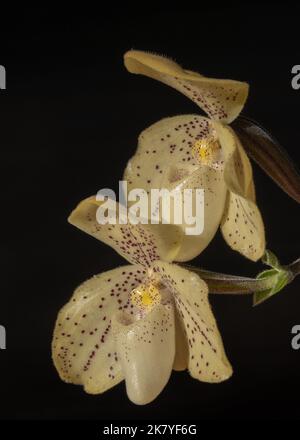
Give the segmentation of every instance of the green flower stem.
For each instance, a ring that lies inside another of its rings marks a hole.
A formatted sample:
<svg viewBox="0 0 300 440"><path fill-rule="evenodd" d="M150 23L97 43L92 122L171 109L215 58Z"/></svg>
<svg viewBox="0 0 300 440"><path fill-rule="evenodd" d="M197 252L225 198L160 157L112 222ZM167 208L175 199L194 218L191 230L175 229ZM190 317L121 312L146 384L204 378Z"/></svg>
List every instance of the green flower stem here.
<svg viewBox="0 0 300 440"><path fill-rule="evenodd" d="M209 288L209 292L213 294L236 294L240 295L245 294L252 294L265 291L272 288L277 281L277 274L263 278L251 278L219 273L209 271L191 266L182 264L183 267L198 274L207 284ZM298 259L290 264L283 267L287 275L288 283L292 282L295 277L300 274L300 259Z"/></svg>
<svg viewBox="0 0 300 440"><path fill-rule="evenodd" d="M299 258L289 265L288 266L284 266L284 268L290 271L293 277L293 279L298 275L300 274L300 258Z"/></svg>

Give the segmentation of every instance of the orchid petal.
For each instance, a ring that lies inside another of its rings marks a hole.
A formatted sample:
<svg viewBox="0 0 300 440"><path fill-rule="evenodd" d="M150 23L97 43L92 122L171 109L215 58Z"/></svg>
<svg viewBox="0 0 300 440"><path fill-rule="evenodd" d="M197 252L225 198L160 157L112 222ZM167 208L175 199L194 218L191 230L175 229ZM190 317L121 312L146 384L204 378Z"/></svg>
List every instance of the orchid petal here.
<svg viewBox="0 0 300 440"><path fill-rule="evenodd" d="M222 234L229 246L251 260L256 261L261 258L265 251L265 234L263 221L259 210L256 204L247 199L230 192L228 194L228 199L221 225Z"/></svg>
<svg viewBox="0 0 300 440"><path fill-rule="evenodd" d="M253 261L257 261L265 253L265 234L263 221L259 210L255 202L255 192L253 180L251 164L239 140L231 128L230 128L214 122L214 126L218 134L219 141L226 157L225 162L224 178L229 191L221 224L222 235L230 247Z"/></svg>
<svg viewBox="0 0 300 440"><path fill-rule="evenodd" d="M162 281L165 285L173 294L175 299L175 303L181 320L184 326L189 347L189 371L192 377L205 382L220 382L229 378L232 373L232 369L226 356L220 334L208 300L208 289L206 283L194 273L182 268L177 265L159 262L154 264L154 270L158 271Z"/></svg>
<svg viewBox="0 0 300 440"><path fill-rule="evenodd" d="M224 177L225 182L229 190L240 196L248 198L255 202L255 198L253 186L253 176L251 163L240 142L233 130L229 127L213 121L213 126L216 131L220 145L221 145L224 155L225 164Z"/></svg>
<svg viewBox="0 0 300 440"><path fill-rule="evenodd" d="M54 363L62 380L76 384L80 384L84 386L86 392L94 394L103 392L112 387L124 379L119 359L117 355L111 320L112 315L128 309L128 313L137 313L134 307L128 300L130 291L142 282L146 275L143 266L128 265L95 276L80 285L75 291L70 301L63 307L58 316L54 333L52 345L52 354Z"/></svg>
<svg viewBox="0 0 300 440"><path fill-rule="evenodd" d="M136 404L146 404L154 400L160 393L167 383L171 373L174 360L175 346L174 306L169 303L165 305L159 304L143 318L132 323L126 325L126 316L117 317L113 327L116 328L116 339L117 351L122 367L125 376L126 388L129 399Z"/></svg>
<svg viewBox="0 0 300 440"><path fill-rule="evenodd" d="M208 78L194 72L183 69L175 62L162 56L135 50L130 50L124 56L125 65L129 72L137 74L142 74L162 82L174 88L192 100L213 119L228 123L232 122L239 114L243 108L248 95L248 83L236 81L233 80Z"/></svg>
<svg viewBox="0 0 300 440"><path fill-rule="evenodd" d="M213 134L210 119L194 115L185 115L164 119L154 124L140 134L137 152L130 160L125 171L124 178L128 183L128 190L135 188L142 188L150 192L152 188L173 190L196 189L204 189L204 229L201 235L185 235L181 243L181 247L175 259L179 261L186 261L192 259L205 249L214 236L220 224L225 204L227 190L223 178L223 172L214 168L200 164L192 155L192 147L196 141L210 137ZM183 221L181 227L184 233L187 225Z"/></svg>
<svg viewBox="0 0 300 440"><path fill-rule="evenodd" d="M128 261L134 264L142 264L146 266L156 259L162 259L166 261L172 261L177 254L180 247L180 243L182 238L182 233L179 227L171 225L156 224L131 224L129 219L127 224L120 224L118 221L118 214L120 205L116 204L116 212L117 224L99 224L97 220L97 210L102 208L102 203L96 200L96 197L93 196L82 201L72 213L68 219L70 223L101 241L107 244L113 248Z"/></svg>

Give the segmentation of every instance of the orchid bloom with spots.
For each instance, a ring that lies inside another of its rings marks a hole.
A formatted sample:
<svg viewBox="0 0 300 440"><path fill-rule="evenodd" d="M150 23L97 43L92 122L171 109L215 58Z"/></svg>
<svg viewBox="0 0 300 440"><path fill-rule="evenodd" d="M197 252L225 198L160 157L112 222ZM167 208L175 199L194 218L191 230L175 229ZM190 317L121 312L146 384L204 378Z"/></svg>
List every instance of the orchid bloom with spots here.
<svg viewBox="0 0 300 440"><path fill-rule="evenodd" d="M103 209L94 196L81 202L69 218L70 223L112 247L131 264L95 276L78 287L70 301L63 307L58 316L53 338L53 359L60 376L64 381L83 385L86 392L95 394L104 392L125 379L128 397L136 404L146 404L156 398L168 381L172 370L188 370L193 378L210 383L223 381L231 376L232 370L224 351L222 340L208 301L208 289L206 283L197 275L172 263L181 249L184 238L181 228L172 225L114 224L99 224L96 219L97 209Z"/></svg>
<svg viewBox="0 0 300 440"><path fill-rule="evenodd" d="M264 227L260 212L255 201L255 192L251 164L236 134L229 125L241 112L248 95L248 84L243 82L207 78L197 73L182 69L178 64L166 58L145 52L132 50L126 53L124 58L126 68L132 73L145 75L160 81L180 91L198 105L209 117L194 115L183 115L162 119L141 133L136 154L129 160L123 179L128 181L128 190L135 188L142 188L148 191L152 188L166 188L170 190L181 190L187 188L203 188L205 193L204 230L202 234L197 236L185 235L180 251L177 255L176 261L188 261L201 253L211 241L220 225L223 236L230 247L255 262L265 253L265 240ZM182 229L186 226L183 222Z"/></svg>

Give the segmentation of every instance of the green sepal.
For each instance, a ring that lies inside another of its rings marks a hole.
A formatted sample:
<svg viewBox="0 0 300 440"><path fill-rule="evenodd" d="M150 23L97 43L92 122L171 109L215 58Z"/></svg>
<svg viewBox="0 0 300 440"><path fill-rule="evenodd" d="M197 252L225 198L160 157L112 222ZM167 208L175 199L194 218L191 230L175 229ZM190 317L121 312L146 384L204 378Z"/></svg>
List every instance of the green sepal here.
<svg viewBox="0 0 300 440"><path fill-rule="evenodd" d="M275 269L280 270L282 269L282 267L278 259L274 253L269 250L266 250L265 253L262 258L262 262L267 265Z"/></svg>
<svg viewBox="0 0 300 440"><path fill-rule="evenodd" d="M283 267L280 263L276 256L270 251L267 249L262 259L265 264L270 266L272 268L263 271L257 275L256 279L265 279L270 286L264 290L254 293L253 298L253 305L257 305L263 302L272 296L280 291L290 282L291 276L290 272Z"/></svg>

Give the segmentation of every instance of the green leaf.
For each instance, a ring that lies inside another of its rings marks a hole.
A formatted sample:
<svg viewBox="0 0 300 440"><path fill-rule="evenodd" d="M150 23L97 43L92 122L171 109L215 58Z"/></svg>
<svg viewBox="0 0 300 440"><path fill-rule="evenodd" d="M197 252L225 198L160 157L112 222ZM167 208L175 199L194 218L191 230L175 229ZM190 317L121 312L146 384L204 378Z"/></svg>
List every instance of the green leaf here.
<svg viewBox="0 0 300 440"><path fill-rule="evenodd" d="M257 276L258 279L265 278L263 279L269 278L272 285L271 287L265 290L259 292L255 292L253 298L253 305L257 305L263 302L269 298L283 289L290 281L290 275L288 271L283 269L279 270L273 269L269 269L271 270L266 270L261 273Z"/></svg>
<svg viewBox="0 0 300 440"><path fill-rule="evenodd" d="M278 270L276 269L268 269L263 271L256 276L256 279L271 278L269 277L276 276L278 272Z"/></svg>
<svg viewBox="0 0 300 440"><path fill-rule="evenodd" d="M275 255L274 253L269 250L266 250L265 253L262 258L262 262L267 265L275 269L280 270L281 270L282 267L278 259Z"/></svg>

